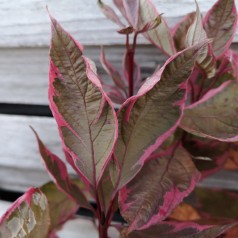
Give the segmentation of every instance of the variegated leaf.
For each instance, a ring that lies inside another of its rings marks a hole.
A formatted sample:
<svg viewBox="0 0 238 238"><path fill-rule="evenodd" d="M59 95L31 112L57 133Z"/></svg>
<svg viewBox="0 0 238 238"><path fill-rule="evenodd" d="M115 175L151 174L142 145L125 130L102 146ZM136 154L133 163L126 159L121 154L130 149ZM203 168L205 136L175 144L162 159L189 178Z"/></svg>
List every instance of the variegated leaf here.
<svg viewBox="0 0 238 238"><path fill-rule="evenodd" d="M69 178L66 166L65 165L57 156L49 151L40 139L36 132L33 130L36 136L39 148L39 151L47 169L50 175L53 179L56 184L57 184L58 188L66 194L74 201L80 206L92 210L92 208L85 196L79 187Z"/></svg>
<svg viewBox="0 0 238 238"><path fill-rule="evenodd" d="M196 222L162 222L158 224L150 227L149 228L142 231L134 231L128 234L126 228L122 233L121 238L172 238L170 237L177 238L214 238L225 232L236 224L234 223L229 224L228 222L223 224L217 225L202 225Z"/></svg>
<svg viewBox="0 0 238 238"><path fill-rule="evenodd" d="M158 47L165 53L170 56L174 54L177 51L175 51L173 39L168 26L164 18L161 15L161 22L156 28L149 31L143 33L144 36L153 44ZM148 23L152 21L157 18L159 14L156 9L152 2L147 0L138 0L139 4L139 8L138 23L137 29L140 30Z"/></svg>
<svg viewBox="0 0 238 238"><path fill-rule="evenodd" d="M122 106L118 114L119 122L119 130L118 141L115 150L115 155L121 168L121 174L119 187L121 187L131 180L139 171L152 152L168 138L177 127L180 122L184 106L186 95L186 88L187 80L193 68L196 58L204 44L201 44L185 50L173 56L166 62L164 67L154 73L152 77L148 79L140 89L137 95L128 99Z"/></svg>
<svg viewBox="0 0 238 238"><path fill-rule="evenodd" d="M114 201L114 192L115 190L111 179L109 167L111 165L110 162L107 168L106 168L101 180L98 187L99 201L100 199L101 208L106 216L109 209L111 206L115 207L114 211L118 208L117 202ZM116 205L111 204L114 202L115 204Z"/></svg>
<svg viewBox="0 0 238 238"><path fill-rule="evenodd" d="M203 22L208 38L209 38L213 39L212 44L213 51L216 57L221 57L224 52L228 49L232 42L233 38L235 34L237 22L237 13L234 0L218 0L211 9L206 15Z"/></svg>
<svg viewBox="0 0 238 238"><path fill-rule="evenodd" d="M102 2L102 0L98 0L98 4L101 9L103 14L109 19L121 27L124 27L124 25L121 21L120 19L112 8L108 5Z"/></svg>
<svg viewBox="0 0 238 238"><path fill-rule="evenodd" d="M120 190L119 197L119 203L122 216L126 219L129 224L129 231L136 230L142 230L165 219L171 212L194 188L199 179L200 175L186 150L181 147L177 148L173 146L161 156L146 163L142 169L134 179L123 188Z"/></svg>
<svg viewBox="0 0 238 238"><path fill-rule="evenodd" d="M190 26L187 33L186 38L186 43L188 47L208 39L202 23L202 16L198 5L196 1L196 16L193 23ZM202 70L204 71L208 78L210 78L214 76L216 72L216 64L215 59L213 55L212 49L208 46L204 47L204 51L203 52L197 59L197 61Z"/></svg>
<svg viewBox="0 0 238 238"><path fill-rule="evenodd" d="M119 71L107 60L105 54L103 46L101 49L100 60L101 63L104 69L111 78L116 86L123 90L125 93L126 89L126 83L125 79L124 79Z"/></svg>
<svg viewBox="0 0 238 238"><path fill-rule="evenodd" d="M173 37L175 46L177 51L180 51L185 49L186 47L186 36L189 28L194 21L197 13L193 12L188 14L174 27L173 32Z"/></svg>
<svg viewBox="0 0 238 238"><path fill-rule="evenodd" d="M188 132L198 136L211 138L217 140L230 142L238 140L238 83L233 81L227 81L217 88L209 91L202 99L195 103L189 106L184 110L184 114L182 120L180 124L181 127Z"/></svg>
<svg viewBox="0 0 238 238"><path fill-rule="evenodd" d="M52 23L52 39L50 53L51 60L50 67L50 73L49 94L50 106L59 128L65 150L68 151L81 174L95 189L110 158L117 136L117 121L114 109L112 103L103 90L100 82L87 60L82 54L82 48L58 23L55 19L51 17Z"/></svg>
<svg viewBox="0 0 238 238"><path fill-rule="evenodd" d="M59 190L53 182L49 182L41 187L40 190L44 193L47 198L49 208L50 220L50 237L56 234L57 230L61 229L62 225L70 219L72 219L79 207L79 205L75 202L68 198L69 197Z"/></svg>
<svg viewBox="0 0 238 238"><path fill-rule="evenodd" d="M20 237L29 238L48 238L49 229L50 223L49 210L47 200L44 194L38 189L30 188L26 193L13 203L13 204L3 216L0 220L0 238L16 238Z"/></svg>

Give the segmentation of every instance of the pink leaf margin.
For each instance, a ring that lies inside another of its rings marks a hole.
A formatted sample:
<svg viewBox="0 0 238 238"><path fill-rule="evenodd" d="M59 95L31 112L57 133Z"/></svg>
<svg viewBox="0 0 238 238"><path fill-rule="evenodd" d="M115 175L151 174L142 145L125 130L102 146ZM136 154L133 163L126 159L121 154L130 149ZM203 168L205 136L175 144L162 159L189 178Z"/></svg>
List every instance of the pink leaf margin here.
<svg viewBox="0 0 238 238"><path fill-rule="evenodd" d="M235 3L235 1L233 0L234 2L233 8L232 9L232 13L234 13L236 17L235 22L233 25L233 33L229 40L226 43L224 47L223 53L219 54L221 55L216 56L216 59L218 59L222 57L225 52L226 54L226 52L229 48L235 36L236 32L237 23L238 19L237 11ZM203 26L205 26L205 25L208 20L210 16L216 8L217 5L222 3L219 3L223 0L218 0L207 13L204 18L203 21Z"/></svg>
<svg viewBox="0 0 238 238"><path fill-rule="evenodd" d="M58 74L60 74L59 70L58 69L54 64L52 60L50 59L49 82L49 88L48 93L49 105L51 110L54 117L57 122L58 130L62 140L63 145L63 149L70 154L73 154L65 144L64 142L62 133L60 129L63 125L67 127L78 137L74 130L71 127L63 118L53 100L53 98L56 94L55 90L54 89L53 83ZM115 126L114 141L111 152L110 153L107 158L100 175L98 180L96 181L96 185L97 187L99 183L103 173L107 165L110 160L112 154L117 140L118 134L118 122L115 110L113 104L110 99L104 91L103 91L101 83L98 77L93 71L86 57L82 56L84 62L86 67L86 74L88 78L100 91L102 95L102 100L101 109L102 109L106 101L110 106L112 110L114 117ZM74 39L68 32L64 30L82 53L83 53L83 46ZM52 23L52 27L56 28L55 27L55 25L59 25L63 30L62 26L49 14ZM85 180L88 184L90 183L84 174L78 169L77 168L77 173ZM75 162L78 158L74 153L72 159ZM50 48L52 48L52 40L51 42ZM100 112L98 116L100 116L101 110L100 111ZM77 167L76 164L73 168ZM51 38L52 39L52 35Z"/></svg>
<svg viewBox="0 0 238 238"><path fill-rule="evenodd" d="M182 54L186 51L193 48L198 47L196 46L192 46L182 51L177 53L169 58L165 63L163 67L149 78L141 87L136 95L129 98L124 102L118 112L118 116L120 114L121 110L125 107L127 107L125 115L124 121L126 124L129 120L132 109L134 105L139 98L143 96L155 86L160 80L163 72L166 66L177 57ZM147 148L144 152L142 156L138 159L138 163L142 165L145 163L153 151L157 149L176 129L179 125L183 115L183 111L185 106L185 102L187 97L187 93L185 93L184 98L180 101L175 104L180 107L181 113L180 117L178 119L174 125L167 131L165 133L158 137L155 143ZM187 91L187 86L188 78L185 82L181 83L180 88L181 89L185 89L183 90ZM204 43L200 45L203 47ZM199 51L199 47L197 51Z"/></svg>
<svg viewBox="0 0 238 238"><path fill-rule="evenodd" d="M201 104L205 102L211 98L215 96L219 93L221 92L233 82L230 80L225 82L217 88L209 90L200 100L184 108L185 109L192 109ZM203 136L213 139L227 142L231 142L238 141L238 135L234 137L230 138L222 139L222 140L218 138L208 135L205 134L201 132L198 133L205 135ZM180 125L180 127L186 129L186 126L182 125Z"/></svg>
<svg viewBox="0 0 238 238"><path fill-rule="evenodd" d="M5 213L0 219L0 225L7 219L8 219L13 212L24 202L25 202L30 206L31 201L33 194L37 192L43 194L40 190L41 189L30 187L22 196L17 199Z"/></svg>

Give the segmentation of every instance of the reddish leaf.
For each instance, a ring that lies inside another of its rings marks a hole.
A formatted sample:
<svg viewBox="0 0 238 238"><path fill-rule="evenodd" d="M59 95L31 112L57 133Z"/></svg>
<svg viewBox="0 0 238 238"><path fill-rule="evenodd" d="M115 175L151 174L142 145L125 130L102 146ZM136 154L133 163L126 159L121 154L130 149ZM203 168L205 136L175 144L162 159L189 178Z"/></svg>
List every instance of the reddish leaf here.
<svg viewBox="0 0 238 238"><path fill-rule="evenodd" d="M205 30L203 29L202 18L198 4L196 3L196 16L193 23L190 26L187 33L186 38L186 42L188 46L191 46L198 43L203 42L203 41L208 39ZM197 58L197 61L200 67L204 72L208 78L210 78L214 76L216 72L216 64L211 47L207 46L208 47L204 47L203 53Z"/></svg>
<svg viewBox="0 0 238 238"><path fill-rule="evenodd" d="M186 36L189 28L194 21L196 16L196 13L194 12L187 14L174 28L172 32L173 32L173 37L175 46L178 52L179 51L184 50L186 47L185 42L186 44Z"/></svg>
<svg viewBox="0 0 238 238"><path fill-rule="evenodd" d="M179 238L214 238L223 233L234 226L235 224L231 224L227 223L219 225L200 225L199 223L191 222L162 222L160 223L142 231L134 231L129 234L127 234L127 229L122 232L121 238L172 238L170 237Z"/></svg>
<svg viewBox="0 0 238 238"><path fill-rule="evenodd" d="M208 38L209 38L213 39L212 43L212 47L215 55L217 57L221 57L224 52L228 49L231 44L234 37L236 31L237 19L237 13L234 0L218 0L211 9L206 15L203 22Z"/></svg>
<svg viewBox="0 0 238 238"><path fill-rule="evenodd" d="M126 10L125 9L123 0L113 0L114 3L120 11L125 18L126 20L127 18Z"/></svg>
<svg viewBox="0 0 238 238"><path fill-rule="evenodd" d="M131 25L135 29L137 29L138 22L139 6L139 1L137 0L123 0L123 5L126 12L126 14L127 18Z"/></svg>
<svg viewBox="0 0 238 238"><path fill-rule="evenodd" d="M47 198L49 208L50 220L50 238L57 237L56 232L60 229L61 229L62 225L74 216L77 211L79 207L79 205L75 202L68 198L68 196L64 194L64 193L57 189L56 185L52 182L49 182L41 187L40 190L44 193Z"/></svg>
<svg viewBox="0 0 238 238"><path fill-rule="evenodd" d="M57 185L59 189L65 193L67 195L80 206L92 210L92 208L85 196L80 189L75 183L71 181L68 175L67 169L64 163L55 155L48 150L42 142L37 134L33 128L33 131L35 134L38 143L39 149L39 151L47 169L49 173L52 177L54 181Z"/></svg>
<svg viewBox="0 0 238 238"><path fill-rule="evenodd" d="M51 17L52 23L52 39L50 53L51 60L49 77L50 81L49 86L49 93L50 107L57 122L60 134L62 138L64 148L71 156L75 164L83 177L96 189L104 170L111 156L112 152L117 136L117 121L114 109L112 103L104 91L98 78L93 71L92 67L86 58L82 54L82 47L59 25L55 19Z"/></svg>
<svg viewBox="0 0 238 238"><path fill-rule="evenodd" d="M195 103L187 107L184 111L184 115L180 125L182 128L190 133L198 136L230 142L238 140L238 120L233 119L238 117L238 83L229 81L224 83L219 87L215 89L209 91L202 99Z"/></svg>
<svg viewBox="0 0 238 238"><path fill-rule="evenodd" d="M44 194L38 189L30 188L25 194L15 201L12 205L7 211L0 219L0 238L15 238L21 237L30 238L34 237L35 238L48 238L49 226L50 225L49 210L47 200Z"/></svg>
<svg viewBox="0 0 238 238"><path fill-rule="evenodd" d="M150 78L146 81L139 91L137 95L130 98L124 103L118 113L119 123L119 138L115 150L115 154L122 170L121 174L119 187L121 187L131 180L139 171L152 152L168 138L168 136L172 134L180 122L185 101L186 95L186 88L187 80L192 70L197 55L204 44L203 45L195 46L177 54L169 59L166 63L165 66L158 71Z"/></svg>
<svg viewBox="0 0 238 238"><path fill-rule="evenodd" d="M155 160L152 160L146 163L136 177L122 189L119 194L119 204L121 209L121 213L129 224L128 231L137 230L142 230L165 219L178 204L192 191L199 180L200 175L193 163L188 153L181 147L177 148L173 147L167 151Z"/></svg>
<svg viewBox="0 0 238 238"><path fill-rule="evenodd" d="M215 173L222 169L224 164L227 159L228 155L228 152L230 145L229 143L217 141L218 140L213 140L205 138L201 138L190 135L189 135L185 141L184 141L183 145L187 150L193 157L194 159L194 163L201 173L203 178Z"/></svg>
<svg viewBox="0 0 238 238"><path fill-rule="evenodd" d="M101 9L103 14L109 19L118 25L122 27L124 27L124 25L119 18L115 12L111 7L106 4L101 1L103 0L98 0L98 4Z"/></svg>
<svg viewBox="0 0 238 238"><path fill-rule="evenodd" d="M112 205L114 197L114 190L115 190L111 179L109 167L110 166L110 162L108 166L106 169L100 182L98 187L98 191L101 207L105 215L107 215L109 208L114 205ZM116 209L117 210L118 207L116 201L114 206L114 213ZM113 214L113 211L111 211L112 212Z"/></svg>
<svg viewBox="0 0 238 238"><path fill-rule="evenodd" d="M143 33L146 38L153 44L158 47L169 56L173 55L176 51L175 51L173 39L171 35L170 30L164 18L161 15L161 22L156 28L149 31ZM158 17L159 15L155 7L150 0L139 0L139 7L138 24L137 29L139 30L143 29L144 26Z"/></svg>
<svg viewBox="0 0 238 238"><path fill-rule="evenodd" d="M112 64L106 59L105 54L103 46L101 49L100 60L102 65L104 69L108 74L111 78L117 87L118 87L124 91L126 90L126 83L120 72L114 67L113 68Z"/></svg>

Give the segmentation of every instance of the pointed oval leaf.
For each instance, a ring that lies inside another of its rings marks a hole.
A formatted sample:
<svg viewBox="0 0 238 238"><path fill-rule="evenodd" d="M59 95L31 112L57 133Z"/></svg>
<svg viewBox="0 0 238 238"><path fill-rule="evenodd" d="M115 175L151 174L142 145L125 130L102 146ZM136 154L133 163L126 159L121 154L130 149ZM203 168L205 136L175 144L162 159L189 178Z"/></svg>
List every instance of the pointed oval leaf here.
<svg viewBox="0 0 238 238"><path fill-rule="evenodd" d="M206 15L203 22L208 38L209 38L213 39L212 44L211 42L213 50L216 57L220 57L229 47L231 44L234 37L236 31L237 19L237 13L234 0L218 0Z"/></svg>
<svg viewBox="0 0 238 238"><path fill-rule="evenodd" d="M49 226L50 225L49 210L47 200L44 194L38 189L30 188L26 193L13 203L13 204L3 216L0 220L0 238L13 238L17 237L32 238L48 238Z"/></svg>
<svg viewBox="0 0 238 238"><path fill-rule="evenodd" d="M114 187L111 179L109 167L110 166L110 162L104 173L98 187L99 201L100 199L101 208L103 211L106 216L109 209L112 204L114 197ZM114 211L117 210L118 206L116 202L114 202L115 204L114 208L115 207Z"/></svg>
<svg viewBox="0 0 238 238"><path fill-rule="evenodd" d="M194 188L199 179L200 175L193 163L188 153L182 147L176 148L173 146L162 156L154 160L147 162L135 178L123 188L120 191L119 196L119 203L122 216L126 219L129 224L129 230L142 230L165 219L171 212Z"/></svg>
<svg viewBox="0 0 238 238"><path fill-rule="evenodd" d="M56 184L57 184L58 188L66 194L74 201L79 205L82 207L93 210L92 209L92 208L85 196L79 187L69 178L66 166L65 165L57 156L49 151L40 139L36 132L33 130L37 139L38 144L39 148L39 151L44 162L48 172L53 179Z"/></svg>
<svg viewBox="0 0 238 238"><path fill-rule="evenodd" d="M168 26L164 18L161 15L161 22L156 28L149 31L143 33L144 36L153 44L158 47L169 56L173 55L176 51L175 51L173 39ZM138 23L137 29L140 30L148 23L152 21L157 18L159 14L154 6L151 1L145 0L138 0L139 4L139 8Z"/></svg>
<svg viewBox="0 0 238 238"><path fill-rule="evenodd" d="M108 5L102 2L102 0L98 0L98 4L103 14L109 19L121 27L124 27L125 26L121 21L120 19L112 8Z"/></svg>
<svg viewBox="0 0 238 238"><path fill-rule="evenodd" d="M125 90L126 86L126 84L125 80L122 76L120 72L114 67L113 66L106 58L105 54L104 49L105 48L101 47L100 61L104 69L111 78L117 87L118 87L123 90Z"/></svg>
<svg viewBox="0 0 238 238"><path fill-rule="evenodd" d="M192 134L203 137L206 137L222 141L226 141L230 142L238 140L238 120L235 119L238 117L238 83L229 81L224 83L219 87L215 89L209 91L202 99L195 103L189 106L184 110L184 114L180 125L183 129Z"/></svg>
<svg viewBox="0 0 238 238"><path fill-rule="evenodd" d="M98 78L94 73L86 58L82 54L82 47L59 25L55 19L51 18L52 22L52 39L50 53L51 61L49 79L50 77L49 92L50 107L57 122L62 139L64 147L72 157L75 163L82 175L94 188L97 186L111 155L117 136L117 121L115 112L112 103L104 91Z"/></svg>
<svg viewBox="0 0 238 238"><path fill-rule="evenodd" d="M49 182L41 187L40 190L44 193L47 198L49 208L50 220L50 235L53 236L64 224L66 222L74 216L77 211L79 207L79 205L75 202L68 198L68 196L64 194L66 193L61 192L53 182Z"/></svg>
<svg viewBox="0 0 238 238"><path fill-rule="evenodd" d="M127 1L129 0L123 0L123 5L126 12L127 18L130 23L133 27L135 29L137 29L139 13L139 1L137 0L133 0Z"/></svg>
<svg viewBox="0 0 238 238"><path fill-rule="evenodd" d="M202 20L202 16L198 5L196 1L196 15L194 21L190 26L187 33L186 38L186 42L187 46L191 46L195 44L199 43L205 40L207 40L207 35L203 27ZM211 47L207 46L208 47L204 47L204 51L203 52L197 59L197 61L201 69L204 71L208 78L210 78L214 76L216 72L216 64Z"/></svg>
<svg viewBox="0 0 238 238"><path fill-rule="evenodd" d="M217 225L200 225L199 223L195 222L162 222L158 224L150 227L149 228L142 231L134 231L132 232L133 233L127 234L127 229L122 232L121 238L172 238L170 237L179 238L213 238L217 237L228 230L229 229L235 226L235 222L230 224L228 222L223 224Z"/></svg>
<svg viewBox="0 0 238 238"><path fill-rule="evenodd" d="M119 187L122 187L136 175L142 167L144 163L152 152L167 139L170 134L177 128L181 118L186 96L186 88L187 80L193 68L193 66L200 49L204 45L199 45L185 50L172 57L166 62L165 66L158 71L149 79L145 83L140 89L137 95L130 98L123 104L118 114L119 124L119 130L118 141L115 150L115 154L122 170L121 174Z"/></svg>
<svg viewBox="0 0 238 238"><path fill-rule="evenodd" d="M125 18L125 19L129 20L127 18L126 10L125 9L123 0L113 0L113 1L116 6L120 11L121 13Z"/></svg>
<svg viewBox="0 0 238 238"><path fill-rule="evenodd" d="M198 5L196 1L196 16L193 22L189 28L186 37L186 42L188 46L191 46L198 43L203 41L207 39L207 36L205 31L203 28L202 20L202 16Z"/></svg>
<svg viewBox="0 0 238 238"><path fill-rule="evenodd" d="M180 51L185 49L186 47L185 42L186 44L186 36L189 28L194 21L197 13L193 12L188 14L174 27L173 32L173 37L175 46L177 51Z"/></svg>

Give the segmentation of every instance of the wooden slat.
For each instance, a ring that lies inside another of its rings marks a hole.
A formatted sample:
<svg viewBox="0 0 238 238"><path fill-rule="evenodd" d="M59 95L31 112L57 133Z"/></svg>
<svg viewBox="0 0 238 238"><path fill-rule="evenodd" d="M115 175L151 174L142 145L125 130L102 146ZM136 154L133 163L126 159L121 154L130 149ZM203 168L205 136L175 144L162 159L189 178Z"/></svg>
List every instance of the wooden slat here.
<svg viewBox="0 0 238 238"><path fill-rule="evenodd" d="M35 104L48 105L47 89L48 85L48 66L49 62L48 53L48 48L8 48L0 50L0 76L1 80L0 95L0 103L18 103ZM147 46L137 47L136 54L138 61L142 67L143 77L145 77L155 69L158 64L165 60L165 56L161 55L158 50ZM124 47L116 47L105 47L105 51L108 59L110 59L115 66L121 67L121 62L124 52ZM98 67L98 72L101 76L101 78L109 79L99 62L100 46L96 47L85 47L85 55L95 61Z"/></svg>
<svg viewBox="0 0 238 238"><path fill-rule="evenodd" d="M0 25L1 32L0 43L0 47L19 46L42 46L49 45L50 30L49 25L49 20L45 6L47 4L50 11L62 24L70 32L74 35L76 39L81 41L83 44L92 45L104 44L108 45L113 44L121 44L123 38L124 37L114 32L118 27L109 21L105 19L104 15L100 12L95 0L66 0L62 1L54 0L47 1L41 0L2 0L0 3L0 16L1 20ZM173 1L163 0L158 1L152 0L155 4L160 13L164 13L164 15L167 19L170 26L172 26L183 16L187 13L195 10L195 5L194 0ZM217 0L198 0L199 5L202 12L206 12ZM147 43L142 37L139 41L142 43ZM112 0L105 0L106 3L112 4ZM238 38L236 34L235 40L236 42Z"/></svg>
<svg viewBox="0 0 238 238"><path fill-rule="evenodd" d="M38 151L36 142L32 132L27 125L32 125L39 133L40 136L45 143L51 150L62 158L64 157L61 149L61 145L55 122L53 118L35 117L18 116L0 115L0 129L1 133L0 140L0 188L20 191L24 191L31 186L39 186L49 180L49 178L41 161ZM238 190L238 172L232 172L222 171L208 178L201 183L202 186L213 187L218 187ZM75 175L72 169L68 167L71 175Z"/></svg>
<svg viewBox="0 0 238 238"><path fill-rule="evenodd" d="M44 48L11 48L1 49L0 54L0 80L1 84L0 91L0 103L20 103L33 104L48 105L48 98L47 94L48 90L48 66L49 62L48 55L48 48L42 47ZM136 56L137 62L141 65L143 78L149 76L158 65L159 63L161 66L166 59L164 55L162 55L158 49L148 46L139 45L136 50ZM120 46L107 46L105 50L107 58L111 60L111 62L119 68L121 68L121 62L124 52L124 47ZM95 61L98 68L98 73L102 79L110 80L103 70L99 61L100 47L93 46L89 46L85 48L85 55ZM237 51L238 44L233 44L232 48Z"/></svg>

